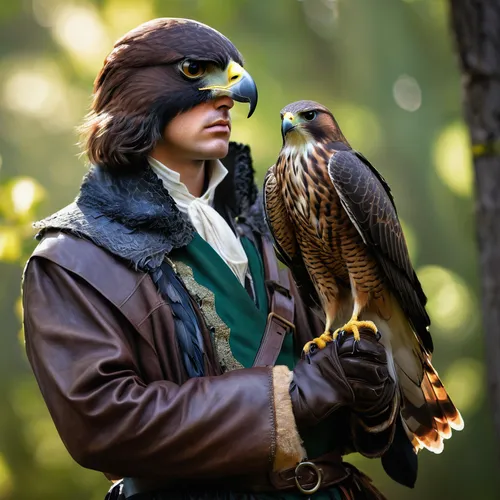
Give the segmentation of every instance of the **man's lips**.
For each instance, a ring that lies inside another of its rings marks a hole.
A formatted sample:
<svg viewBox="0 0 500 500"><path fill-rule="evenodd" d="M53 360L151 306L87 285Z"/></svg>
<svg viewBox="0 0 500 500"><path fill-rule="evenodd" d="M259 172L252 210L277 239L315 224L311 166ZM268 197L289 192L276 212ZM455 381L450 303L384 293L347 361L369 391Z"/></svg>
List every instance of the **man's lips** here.
<svg viewBox="0 0 500 500"><path fill-rule="evenodd" d="M223 132L227 133L230 132L231 128L231 122L228 120L221 119L212 123L206 127L205 128L212 132Z"/></svg>

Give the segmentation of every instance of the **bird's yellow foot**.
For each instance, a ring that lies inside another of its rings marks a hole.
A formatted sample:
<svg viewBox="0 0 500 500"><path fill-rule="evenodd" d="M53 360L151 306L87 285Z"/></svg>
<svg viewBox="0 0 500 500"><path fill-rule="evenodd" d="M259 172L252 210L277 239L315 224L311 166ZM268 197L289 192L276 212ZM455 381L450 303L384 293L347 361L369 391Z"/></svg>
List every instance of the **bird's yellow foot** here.
<svg viewBox="0 0 500 500"><path fill-rule="evenodd" d="M311 347L314 346L318 349L323 349L327 344L328 343L333 341L333 338L331 333L327 331L325 331L321 336L314 339L313 340L306 343L303 349L304 353L308 354L311 350Z"/></svg>
<svg viewBox="0 0 500 500"><path fill-rule="evenodd" d="M359 328L367 328L373 331L374 335L378 335L378 329L375 324L371 321L359 321L355 319L352 319L342 327L336 330L333 334L333 340L336 340L339 334L352 333L356 341L360 340Z"/></svg>

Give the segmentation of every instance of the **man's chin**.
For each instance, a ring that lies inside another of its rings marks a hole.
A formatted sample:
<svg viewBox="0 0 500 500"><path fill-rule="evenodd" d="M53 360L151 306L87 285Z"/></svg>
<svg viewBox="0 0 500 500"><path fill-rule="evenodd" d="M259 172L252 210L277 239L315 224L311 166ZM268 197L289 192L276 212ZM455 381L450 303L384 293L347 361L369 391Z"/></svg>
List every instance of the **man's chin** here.
<svg viewBox="0 0 500 500"><path fill-rule="evenodd" d="M219 139L221 140L214 141L209 145L203 148L200 152L203 156L203 159L210 160L219 159L223 158L228 155L229 144L229 140L223 139Z"/></svg>

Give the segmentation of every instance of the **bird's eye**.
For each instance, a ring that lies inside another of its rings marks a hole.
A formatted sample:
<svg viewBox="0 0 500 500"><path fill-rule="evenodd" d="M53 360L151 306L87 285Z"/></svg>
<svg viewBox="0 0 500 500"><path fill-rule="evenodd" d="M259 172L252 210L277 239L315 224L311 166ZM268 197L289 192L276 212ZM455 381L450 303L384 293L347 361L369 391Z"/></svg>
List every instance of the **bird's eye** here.
<svg viewBox="0 0 500 500"><path fill-rule="evenodd" d="M315 111L308 111L304 113L303 112L303 116L305 120L310 121L315 120L313 119L317 116L317 112Z"/></svg>
<svg viewBox="0 0 500 500"><path fill-rule="evenodd" d="M202 76L206 71L206 65L204 62L192 60L186 59L188 60L183 61L180 66L183 74L189 78L198 78Z"/></svg>

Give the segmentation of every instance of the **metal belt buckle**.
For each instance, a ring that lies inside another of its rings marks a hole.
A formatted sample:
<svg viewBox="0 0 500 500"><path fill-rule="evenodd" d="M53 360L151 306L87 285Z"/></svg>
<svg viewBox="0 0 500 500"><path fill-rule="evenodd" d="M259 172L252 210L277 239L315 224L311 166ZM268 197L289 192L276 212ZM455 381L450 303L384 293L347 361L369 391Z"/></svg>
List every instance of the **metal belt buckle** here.
<svg viewBox="0 0 500 500"><path fill-rule="evenodd" d="M295 331L295 325L291 322L279 315L272 311L268 314L268 318L267 320L268 322L273 319L275 319L279 322L280 322L286 327L290 329L290 331Z"/></svg>
<svg viewBox="0 0 500 500"><path fill-rule="evenodd" d="M314 463L310 462L300 462L297 466L295 470L295 480L297 487L302 494L307 495L311 495L315 493L319 488L322 482L323 474L322 469L317 467ZM311 489L307 489L302 486L299 481L300 477L299 473L301 468L303 467L312 469L314 473L315 473L317 477L317 481L315 485Z"/></svg>

